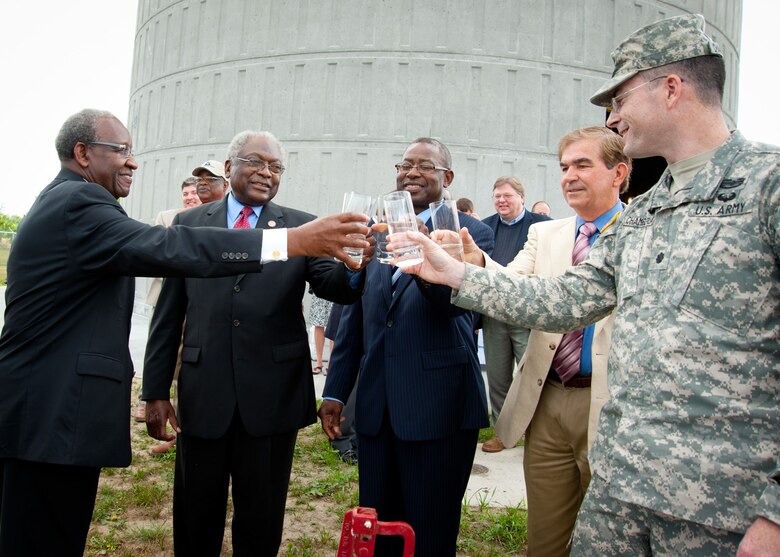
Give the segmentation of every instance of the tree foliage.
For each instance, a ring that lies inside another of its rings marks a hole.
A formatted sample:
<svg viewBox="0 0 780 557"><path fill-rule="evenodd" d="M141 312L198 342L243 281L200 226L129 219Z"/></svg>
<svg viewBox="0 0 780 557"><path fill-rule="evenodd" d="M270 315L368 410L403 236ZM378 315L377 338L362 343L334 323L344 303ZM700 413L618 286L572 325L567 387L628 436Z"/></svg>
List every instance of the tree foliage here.
<svg viewBox="0 0 780 557"><path fill-rule="evenodd" d="M14 215L8 215L0 211L0 231L7 231L16 232L18 225L22 218L22 217Z"/></svg>

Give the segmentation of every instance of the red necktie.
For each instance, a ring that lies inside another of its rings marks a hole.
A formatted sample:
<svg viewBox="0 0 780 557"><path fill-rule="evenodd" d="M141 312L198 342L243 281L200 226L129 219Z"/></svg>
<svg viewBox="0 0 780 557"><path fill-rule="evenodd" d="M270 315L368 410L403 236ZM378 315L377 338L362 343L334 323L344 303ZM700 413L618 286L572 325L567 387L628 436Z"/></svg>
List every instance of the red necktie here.
<svg viewBox="0 0 780 557"><path fill-rule="evenodd" d="M552 367L558 374L563 384L579 373L580 369L581 354L583 337L583 329L564 334L560 342L558 349L553 358ZM578 265L586 258L590 248L589 239L598 229L593 223L585 223L580 228L572 253L572 265Z"/></svg>
<svg viewBox="0 0 780 557"><path fill-rule="evenodd" d="M241 213L239 217L236 221L233 228L235 229L244 228L251 228L249 221L248 216L253 213L253 208L245 206L241 209Z"/></svg>

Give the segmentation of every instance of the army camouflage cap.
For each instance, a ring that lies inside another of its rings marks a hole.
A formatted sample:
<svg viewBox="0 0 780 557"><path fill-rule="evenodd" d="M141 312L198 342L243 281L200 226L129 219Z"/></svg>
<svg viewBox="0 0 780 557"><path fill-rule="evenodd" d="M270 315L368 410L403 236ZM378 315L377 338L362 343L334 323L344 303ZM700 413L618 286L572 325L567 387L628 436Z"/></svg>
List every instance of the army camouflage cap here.
<svg viewBox="0 0 780 557"><path fill-rule="evenodd" d="M611 54L615 65L612 77L590 98L590 102L599 106L609 106L616 89L641 71L695 57L710 55L722 56L720 49L713 39L705 34L705 20L701 14L691 14L663 19L639 29L625 39Z"/></svg>

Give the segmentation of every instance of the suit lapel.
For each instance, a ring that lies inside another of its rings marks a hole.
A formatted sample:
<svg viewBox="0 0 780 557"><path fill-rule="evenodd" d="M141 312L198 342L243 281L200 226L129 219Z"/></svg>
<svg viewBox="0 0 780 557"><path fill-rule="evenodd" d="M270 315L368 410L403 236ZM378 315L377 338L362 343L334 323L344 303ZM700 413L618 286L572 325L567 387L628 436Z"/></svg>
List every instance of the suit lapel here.
<svg viewBox="0 0 780 557"><path fill-rule="evenodd" d="M560 227L557 231L554 239L552 245L557 246L556 253L554 274L562 274L567 269L572 266L572 253L574 245L575 237L574 238L576 223L575 218L571 218L565 225Z"/></svg>
<svg viewBox="0 0 780 557"><path fill-rule="evenodd" d="M409 286L413 281L412 276L402 272L396 282L395 289L394 293L392 293L392 281L391 284L391 298L390 307L392 307L400 298L403 293ZM392 280L392 267L391 269L391 282Z"/></svg>
<svg viewBox="0 0 780 557"><path fill-rule="evenodd" d="M261 213L256 226L257 229L264 229L285 228L285 219L280 207L272 202L268 202L264 207Z"/></svg>
<svg viewBox="0 0 780 557"><path fill-rule="evenodd" d="M210 204L208 211L206 213L203 223L204 226L223 228L227 228L227 197L221 201Z"/></svg>

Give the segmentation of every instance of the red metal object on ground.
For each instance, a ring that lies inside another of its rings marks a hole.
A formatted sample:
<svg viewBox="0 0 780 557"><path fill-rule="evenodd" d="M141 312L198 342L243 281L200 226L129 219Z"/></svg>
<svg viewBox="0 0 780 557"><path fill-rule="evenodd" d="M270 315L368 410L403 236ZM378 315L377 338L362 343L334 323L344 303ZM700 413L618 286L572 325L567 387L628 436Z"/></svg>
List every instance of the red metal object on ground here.
<svg viewBox="0 0 780 557"><path fill-rule="evenodd" d="M403 557L414 557L415 534L411 526L404 522L383 522L378 520L376 510L372 508L357 507L350 510L345 514L337 557L373 557L377 535L395 535L403 537L404 542Z"/></svg>

